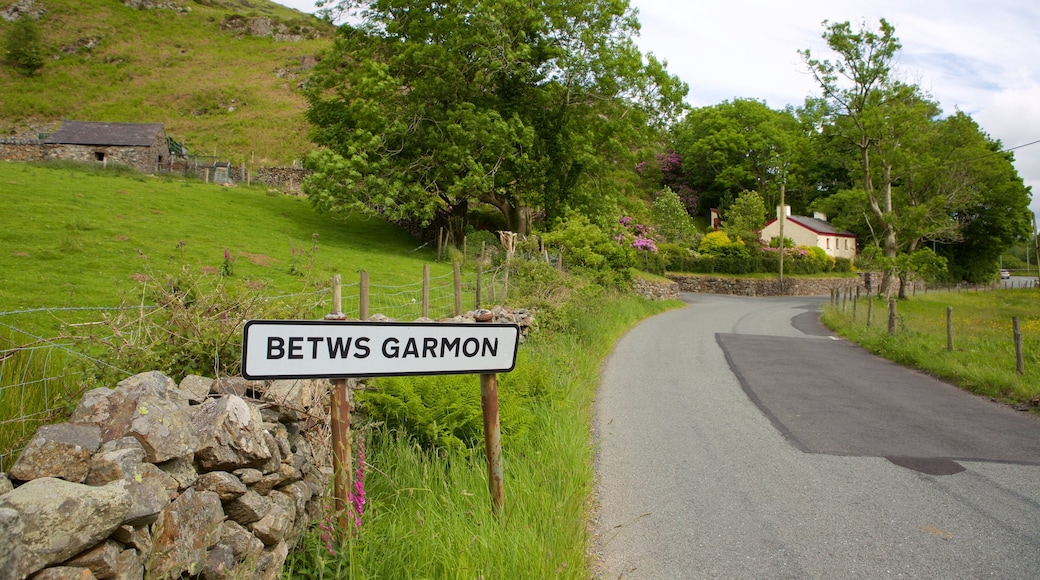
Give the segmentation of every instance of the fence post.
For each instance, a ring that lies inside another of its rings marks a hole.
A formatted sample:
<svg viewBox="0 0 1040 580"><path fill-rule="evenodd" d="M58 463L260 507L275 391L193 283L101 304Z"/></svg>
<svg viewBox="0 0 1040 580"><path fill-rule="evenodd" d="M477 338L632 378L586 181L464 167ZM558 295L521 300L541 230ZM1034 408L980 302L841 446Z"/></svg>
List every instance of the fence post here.
<svg viewBox="0 0 1040 580"><path fill-rule="evenodd" d="M363 321L369 319L369 276L367 271L360 271L359 296L359 319Z"/></svg>
<svg viewBox="0 0 1040 580"><path fill-rule="evenodd" d="M493 374L480 374L481 394L486 454L488 466L488 483L493 512L497 515L502 513L504 502L504 473L502 460L497 375ZM479 311L475 320L479 323L489 323L494 319L491 311Z"/></svg>
<svg viewBox="0 0 1040 580"><path fill-rule="evenodd" d="M888 327L888 331L890 335L894 335L896 331L896 299L889 299L889 308Z"/></svg>
<svg viewBox="0 0 1040 580"><path fill-rule="evenodd" d="M866 323L868 327L871 326L872 320L872 308L874 299L868 295L868 306L867 321Z"/></svg>
<svg viewBox="0 0 1040 580"><path fill-rule="evenodd" d="M483 274L483 260L481 257L477 262L477 274L475 290L475 309L479 309L481 306L482 278Z"/></svg>
<svg viewBox="0 0 1040 580"><path fill-rule="evenodd" d="M1024 376L1024 364L1022 344L1022 338L1019 321L1018 317L1013 317L1013 326L1014 338L1016 353L1017 373Z"/></svg>
<svg viewBox="0 0 1040 580"><path fill-rule="evenodd" d="M423 264L422 291L422 310L421 314L422 318L429 318L430 292L430 268L428 264Z"/></svg>
<svg viewBox="0 0 1040 580"><path fill-rule="evenodd" d="M952 315L953 310L952 306L947 306L947 351L953 351L954 349L953 328Z"/></svg>
<svg viewBox="0 0 1040 580"><path fill-rule="evenodd" d="M348 530L347 502L352 484L352 469L350 419L350 405L348 392L347 379L332 379L331 423L334 476L334 500L340 532ZM325 320L342 320L346 318L342 311L342 295L341 276L337 273L333 279L333 312L325 316Z"/></svg>
<svg viewBox="0 0 1040 580"><path fill-rule="evenodd" d="M453 264L454 298L455 307L454 312L454 316L461 316L462 312L462 291L461 266L459 262L455 261Z"/></svg>
<svg viewBox="0 0 1040 580"><path fill-rule="evenodd" d="M855 323L857 316L857 312L858 302L860 298L860 290L858 285L855 290L855 299L852 304L853 304L852 309L852 319Z"/></svg>

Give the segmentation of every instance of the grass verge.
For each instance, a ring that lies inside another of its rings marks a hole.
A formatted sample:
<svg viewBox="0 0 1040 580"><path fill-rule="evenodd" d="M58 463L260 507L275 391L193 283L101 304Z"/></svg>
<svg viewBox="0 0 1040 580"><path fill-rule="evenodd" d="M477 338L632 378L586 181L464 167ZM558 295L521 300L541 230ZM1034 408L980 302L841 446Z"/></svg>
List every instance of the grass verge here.
<svg viewBox="0 0 1040 580"><path fill-rule="evenodd" d="M487 485L487 469L483 450L432 450L420 446L406 433L379 428L368 431L368 469L365 480L368 502L360 525L342 544L326 544L318 528L304 538L303 545L291 555L283 576L293 578L587 578L588 519L593 483L593 451L591 443L591 408L601 365L620 335L641 319L676 306L675 302L654 303L626 296L608 301L577 300L556 314L555 329L534 335L525 345L515 370L500 381L500 390L525 387L530 383L545 383L543 395L527 400L534 420L524 436L509 438L507 425L503 424L503 454L505 469L505 509L499 517L493 516ZM479 392L479 380L472 376L472 388Z"/></svg>
<svg viewBox="0 0 1040 580"><path fill-rule="evenodd" d="M897 302L896 333L888 333L888 305L882 300L874 299L872 306L866 298L840 306L830 306L824 310L823 322L841 335L874 353L897 363L918 369L975 393L1018 406L1035 408L1040 406L1040 313L1036 306L1040 293L1037 289L999 289L991 291L962 293L932 293ZM1013 327L1014 317L1019 318L1025 374L1018 375ZM952 308L953 351L947 348L947 307Z"/></svg>

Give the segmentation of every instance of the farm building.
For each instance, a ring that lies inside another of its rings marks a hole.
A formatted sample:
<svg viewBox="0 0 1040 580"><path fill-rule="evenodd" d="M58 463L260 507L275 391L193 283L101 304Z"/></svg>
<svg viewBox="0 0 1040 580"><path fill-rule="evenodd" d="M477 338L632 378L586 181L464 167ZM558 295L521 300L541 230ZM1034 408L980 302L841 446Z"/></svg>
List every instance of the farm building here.
<svg viewBox="0 0 1040 580"><path fill-rule="evenodd" d="M170 156L169 144L163 125L156 123L117 123L66 121L58 130L42 141L46 158L50 160L68 160L98 162L106 165L112 163L128 166L145 173L155 173Z"/></svg>
<svg viewBox="0 0 1040 580"><path fill-rule="evenodd" d="M816 246L822 248L830 257L855 259L857 238L855 234L840 231L836 229L826 220L826 216L818 213L811 217L791 215L790 205L785 207L784 237L793 240L796 245L803 246ZM766 243L779 236L780 223L778 218L774 218L763 227L760 233L761 240ZM779 218L780 207L777 213Z"/></svg>

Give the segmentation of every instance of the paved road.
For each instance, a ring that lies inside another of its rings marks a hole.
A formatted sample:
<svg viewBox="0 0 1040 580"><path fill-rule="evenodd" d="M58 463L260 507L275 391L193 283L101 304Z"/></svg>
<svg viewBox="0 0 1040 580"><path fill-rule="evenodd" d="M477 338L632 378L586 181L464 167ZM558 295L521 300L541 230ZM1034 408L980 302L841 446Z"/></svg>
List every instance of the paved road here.
<svg viewBox="0 0 1040 580"><path fill-rule="evenodd" d="M873 357L826 332L815 313L825 298L748 298L687 294L687 307L646 320L623 338L605 366L595 411L599 510L595 524L600 578L1040 578L1040 418L1011 410Z"/></svg>

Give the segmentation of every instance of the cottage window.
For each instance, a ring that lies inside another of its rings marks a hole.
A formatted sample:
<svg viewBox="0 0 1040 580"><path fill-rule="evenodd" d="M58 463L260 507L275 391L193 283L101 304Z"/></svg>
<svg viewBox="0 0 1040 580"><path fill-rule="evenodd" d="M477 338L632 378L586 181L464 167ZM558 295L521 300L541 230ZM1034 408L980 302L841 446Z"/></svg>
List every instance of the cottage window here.
<svg viewBox="0 0 1040 580"><path fill-rule="evenodd" d="M830 249L830 239L828 238L826 238L826 249Z"/></svg>
<svg viewBox="0 0 1040 580"><path fill-rule="evenodd" d="M95 160L99 162L104 162L105 160L105 153L102 151L98 151L94 152Z"/></svg>

